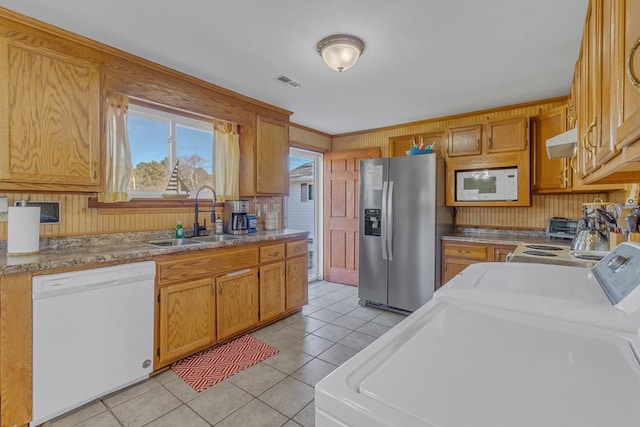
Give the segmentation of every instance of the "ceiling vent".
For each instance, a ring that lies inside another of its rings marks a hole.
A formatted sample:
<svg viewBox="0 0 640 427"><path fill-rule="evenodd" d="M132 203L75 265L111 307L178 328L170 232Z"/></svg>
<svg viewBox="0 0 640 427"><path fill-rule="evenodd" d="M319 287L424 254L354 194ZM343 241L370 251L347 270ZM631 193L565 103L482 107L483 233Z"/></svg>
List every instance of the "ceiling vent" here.
<svg viewBox="0 0 640 427"><path fill-rule="evenodd" d="M276 77L276 79L282 82L291 87L295 88L299 88L303 85L301 83L292 79L291 79L284 75L279 75L281 76Z"/></svg>

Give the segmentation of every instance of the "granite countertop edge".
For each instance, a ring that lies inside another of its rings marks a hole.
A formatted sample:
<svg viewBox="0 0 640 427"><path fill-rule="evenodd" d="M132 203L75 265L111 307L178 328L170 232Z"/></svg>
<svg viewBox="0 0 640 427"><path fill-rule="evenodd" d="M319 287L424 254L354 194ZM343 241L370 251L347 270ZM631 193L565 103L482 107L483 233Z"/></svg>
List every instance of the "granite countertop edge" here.
<svg viewBox="0 0 640 427"><path fill-rule="evenodd" d="M308 236L308 231L289 229L262 231L245 235L237 235L238 239L215 242L199 242L199 244L167 247L157 247L140 240L132 240L128 242L105 243L81 246L46 248L36 254L20 255L9 255L5 252L0 253L0 274L10 274L28 272L39 272L47 270L88 265L94 266L98 264L116 261L123 261L127 262L148 260L155 256L218 248L223 248L241 246L283 239Z"/></svg>
<svg viewBox="0 0 640 427"><path fill-rule="evenodd" d="M533 233L529 234L520 232L516 233L510 233L509 231L499 232L473 232L458 231L454 232L446 233L441 236L441 241L457 241L462 242L517 246L523 242L537 244L542 244L564 246L570 246L571 239L551 238L542 233Z"/></svg>

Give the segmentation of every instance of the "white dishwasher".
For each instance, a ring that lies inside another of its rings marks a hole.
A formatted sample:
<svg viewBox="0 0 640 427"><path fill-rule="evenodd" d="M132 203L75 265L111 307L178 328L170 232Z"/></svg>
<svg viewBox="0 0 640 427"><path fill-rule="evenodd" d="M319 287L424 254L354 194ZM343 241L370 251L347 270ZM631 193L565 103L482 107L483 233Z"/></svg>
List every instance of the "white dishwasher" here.
<svg viewBox="0 0 640 427"><path fill-rule="evenodd" d="M150 261L57 274L36 276L32 280L33 300L33 420L30 425L37 425L101 396L147 378L152 370L153 351L154 293L155 263Z"/></svg>

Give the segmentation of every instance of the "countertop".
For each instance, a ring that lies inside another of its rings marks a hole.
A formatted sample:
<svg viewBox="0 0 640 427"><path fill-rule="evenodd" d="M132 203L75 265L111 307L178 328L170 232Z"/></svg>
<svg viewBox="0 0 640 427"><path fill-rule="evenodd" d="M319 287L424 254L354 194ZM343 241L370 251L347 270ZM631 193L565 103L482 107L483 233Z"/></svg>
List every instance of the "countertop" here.
<svg viewBox="0 0 640 427"><path fill-rule="evenodd" d="M151 240L155 238L147 238L135 240L131 235L110 238L102 236L101 238L89 240L83 244L73 243L48 247L33 255L8 255L4 252L0 253L0 274L5 274L25 272L36 272L51 269L87 265L91 265L115 261L129 261L147 259L158 255L207 249L239 246L287 238L306 237L309 232L300 230L288 229L265 231L243 235L238 235L239 239L217 242L203 242L192 245L165 247L158 247L144 242L144 240Z"/></svg>
<svg viewBox="0 0 640 427"><path fill-rule="evenodd" d="M455 232L447 233L441 236L441 240L501 245L511 245L516 246L523 242L539 244L544 244L566 246L570 246L571 239L550 238L546 236L544 232L533 231L529 230L482 230L478 231L472 230L467 231L463 230L456 230Z"/></svg>

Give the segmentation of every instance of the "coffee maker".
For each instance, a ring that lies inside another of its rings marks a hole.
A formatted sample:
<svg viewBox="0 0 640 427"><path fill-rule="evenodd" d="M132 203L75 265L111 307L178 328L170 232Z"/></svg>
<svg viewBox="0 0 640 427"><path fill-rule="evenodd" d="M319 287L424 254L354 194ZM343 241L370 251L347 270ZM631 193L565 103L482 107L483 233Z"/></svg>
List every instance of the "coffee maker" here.
<svg viewBox="0 0 640 427"><path fill-rule="evenodd" d="M249 208L249 200L225 200L223 220L224 220L224 232L227 234L244 234L248 233L248 222L247 215Z"/></svg>

